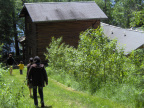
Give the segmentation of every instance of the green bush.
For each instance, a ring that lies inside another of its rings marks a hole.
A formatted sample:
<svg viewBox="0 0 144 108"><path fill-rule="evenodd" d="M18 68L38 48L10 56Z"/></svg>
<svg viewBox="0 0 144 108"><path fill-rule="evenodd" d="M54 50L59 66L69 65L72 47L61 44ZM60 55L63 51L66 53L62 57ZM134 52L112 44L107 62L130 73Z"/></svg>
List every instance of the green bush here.
<svg viewBox="0 0 144 108"><path fill-rule="evenodd" d="M116 100L123 101L124 100L130 103L134 102L135 96L135 92L139 92L143 88L141 87L143 80L143 68L144 70L143 61L143 51L141 50L137 50L133 52L127 57L124 55L124 51L123 48L118 48L117 45L117 40L111 40L107 37L104 34L101 28L97 28L99 29L89 29L84 32L80 33L80 38L78 48L74 48L69 46L62 43L62 38L57 39L53 38L51 43L47 49L47 53L45 53L45 55L49 62L49 69L52 69L51 70L48 74L52 76L58 80L59 81L70 86L74 87L74 88L79 90L88 91L92 94L106 94L103 97L111 98L112 97ZM129 90L134 93L130 94L129 96L125 94L126 92L127 94ZM128 101L129 97L130 96L131 96L132 99ZM130 89L131 85L133 85L132 88L134 89ZM75 87L73 83L77 84L76 85ZM120 97L119 99L116 98Z"/></svg>
<svg viewBox="0 0 144 108"><path fill-rule="evenodd" d="M115 81L122 82L123 78L126 73L122 70L120 69L124 66L123 64L125 60L125 58L123 55L123 51L117 50L116 47L116 40L111 41L105 36L104 35L101 29L93 30L95 29L89 29L81 34L80 37L79 45L77 49L74 48L64 44L65 43L61 44L62 38L58 39L57 40L53 38L49 48L47 48L48 54L45 54L47 58L49 61L49 66L53 68L56 74L61 74L64 79L65 75L65 74L69 74L70 76L76 78L74 79L80 83L81 83L81 88L86 90L88 89L94 92L101 87L101 83L105 83L108 81Z"/></svg>

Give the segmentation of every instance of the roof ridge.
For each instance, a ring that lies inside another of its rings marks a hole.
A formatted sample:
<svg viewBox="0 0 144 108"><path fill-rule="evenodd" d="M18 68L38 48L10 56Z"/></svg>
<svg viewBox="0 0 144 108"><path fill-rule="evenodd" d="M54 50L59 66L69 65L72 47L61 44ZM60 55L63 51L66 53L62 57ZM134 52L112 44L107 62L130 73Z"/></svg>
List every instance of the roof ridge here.
<svg viewBox="0 0 144 108"><path fill-rule="evenodd" d="M20 16L23 17L25 16L26 12L28 12L30 17L31 17L33 23L34 22L45 22L58 21L62 21L79 20L92 20L97 19L101 20L103 19L107 19L107 16L105 14L95 2L94 1L90 2L92 1L88 2L46 2L32 3L28 3L24 4L23 9L21 12ZM28 11L25 11L26 10Z"/></svg>
<svg viewBox="0 0 144 108"><path fill-rule="evenodd" d="M65 3L95 3L95 1L74 1L72 2L39 2L27 3L23 3L26 4L59 4L62 3L60 4Z"/></svg>
<svg viewBox="0 0 144 108"><path fill-rule="evenodd" d="M127 29L120 27L119 27L112 25L101 22L101 23L115 28L119 29L123 29L128 31L132 31L137 32L144 33L144 31L135 30L131 29Z"/></svg>

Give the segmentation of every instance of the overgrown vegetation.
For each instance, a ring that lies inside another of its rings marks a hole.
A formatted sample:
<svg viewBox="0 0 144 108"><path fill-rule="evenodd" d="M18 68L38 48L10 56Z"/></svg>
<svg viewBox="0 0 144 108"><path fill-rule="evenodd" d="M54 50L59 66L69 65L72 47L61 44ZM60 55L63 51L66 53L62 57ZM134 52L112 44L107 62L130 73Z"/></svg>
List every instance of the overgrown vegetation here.
<svg viewBox="0 0 144 108"><path fill-rule="evenodd" d="M104 99L97 96L92 96L86 93L79 92L65 86L54 80L49 77L49 85L44 88L44 98L46 107L44 108L107 108L127 108L127 106L121 104L116 102L114 102L108 99ZM0 108L35 108L33 100L34 99L29 97L29 92L28 87L24 84L26 73L26 68L24 71L23 75L20 75L18 69L14 69L12 77L7 70L2 70L4 69L0 68L0 72L2 72L3 73L1 78L0 85ZM38 98L39 102L39 107L40 105L40 98Z"/></svg>
<svg viewBox="0 0 144 108"><path fill-rule="evenodd" d="M25 99L23 93L23 88L24 90L23 84L20 88L16 88L18 87L16 85L20 83L18 82L13 79L10 83L6 82L6 78L5 80L4 75L8 73L9 71L9 69L5 70L4 68L6 67L2 67L2 63L0 63L0 92L1 90L0 97L0 107L3 108L14 108L25 107L25 104L24 106L23 102ZM4 44L0 45L0 52L2 51L2 47L3 45ZM15 89L18 89L18 90L15 91ZM1 54L0 57L1 59ZM16 92L17 91L19 92Z"/></svg>
<svg viewBox="0 0 144 108"><path fill-rule="evenodd" d="M49 60L49 63L48 74L59 81L78 90L87 91L92 94L96 95L116 101L122 102L137 107L135 108L144 106L143 95L143 83L144 79L143 72L144 67L143 62L144 57L143 56L143 50L138 50L134 51L129 55L131 56L126 57L122 48L118 48L116 42L118 41L114 40L109 40L104 34L101 28L99 29L90 29L82 33L81 32L79 44L77 49L64 44L63 42L61 45L62 38L57 39L53 38L49 48L47 48L48 53L45 54L47 59Z"/></svg>
<svg viewBox="0 0 144 108"><path fill-rule="evenodd" d="M94 96L102 97L101 99L110 99L111 101L115 101L116 104L120 102L125 104L129 107L141 108L144 107L144 89L143 87L144 77L143 73L144 69L144 65L143 63L144 59L143 50L136 50L132 52L129 56L125 56L122 48L118 48L115 40L111 40L105 36L101 28L97 29L90 29L82 33L81 32L79 44L77 49L61 43L62 38L57 39L53 38L49 48L47 48L46 58L49 60L49 66L47 70L49 77L56 79L56 80L65 84L70 87L74 88L74 89L87 92ZM25 75L23 76L18 75L14 77L12 76L9 77L5 76L9 71L2 68L0 68L0 87L1 91L0 96L0 103L1 107L21 107L25 108L30 107L35 107L27 101L28 97L24 94L28 94L28 90L26 90L26 86L23 81L24 81ZM45 95L49 103L49 97L51 93L51 99L54 98L50 102L54 104L55 97L60 96L60 90L55 90L58 94L53 97L54 91L54 84L50 84L51 88L46 88L46 91L50 92L44 92L48 95ZM82 104L83 103L87 102L85 106L106 106L107 104L102 102L98 102L98 101L99 99L90 97L90 99L94 99L98 100L90 105L91 101L87 100L83 100L83 98L79 98ZM65 93L61 90L63 94L61 97L64 97ZM72 100L76 99L75 94ZM61 106L66 104L67 102L61 104ZM58 102L61 103L62 99ZM8 77L8 80L4 79ZM73 104L70 104L72 108ZM102 103L100 104L93 104L98 103ZM51 89L51 92L49 90L47 89ZM34 101L30 100L32 104L32 102ZM27 93L23 92L27 91ZM77 106L77 104L74 105Z"/></svg>
<svg viewBox="0 0 144 108"><path fill-rule="evenodd" d="M7 79L9 80L5 79L9 77L6 76L9 75L9 69L5 70L1 67L0 68L0 92L1 90L0 97L0 107L3 108L19 108L24 107L22 108L27 108L31 106L31 108L33 104L31 105L28 104L30 103L24 103L27 101L24 94L25 86L24 82L22 85L21 82L18 81L12 78L13 79ZM10 80L12 81L7 81Z"/></svg>

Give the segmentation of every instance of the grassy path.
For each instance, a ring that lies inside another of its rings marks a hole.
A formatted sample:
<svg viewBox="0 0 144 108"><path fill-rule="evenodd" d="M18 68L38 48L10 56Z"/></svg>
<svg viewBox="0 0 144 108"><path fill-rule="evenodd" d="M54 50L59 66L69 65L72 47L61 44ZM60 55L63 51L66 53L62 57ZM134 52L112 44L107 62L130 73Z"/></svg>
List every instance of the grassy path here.
<svg viewBox="0 0 144 108"><path fill-rule="evenodd" d="M88 94L81 92L76 91L61 84L50 78L49 79L49 85L45 87L44 88L44 99L46 107L44 108L125 108L127 107L118 103L113 102L107 99L103 99L98 97L88 95ZM14 89L13 92L17 93L19 89L22 85L24 87L23 92L25 99L23 103L28 105L27 106L26 108L33 108L33 99L29 97L29 91L27 85L25 84L26 68L23 72L23 75L20 75L20 73L18 69L14 69L13 71L13 75L11 76L8 74L7 73L5 77L7 82L15 82L13 88ZM38 98L39 100L39 107L40 105L40 98Z"/></svg>

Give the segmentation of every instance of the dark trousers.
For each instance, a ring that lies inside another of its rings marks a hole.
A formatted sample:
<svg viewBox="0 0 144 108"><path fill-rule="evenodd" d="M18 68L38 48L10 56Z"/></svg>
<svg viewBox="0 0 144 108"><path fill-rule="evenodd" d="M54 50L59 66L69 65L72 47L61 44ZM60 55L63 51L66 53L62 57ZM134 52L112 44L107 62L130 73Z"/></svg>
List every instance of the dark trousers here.
<svg viewBox="0 0 144 108"><path fill-rule="evenodd" d="M38 105L37 92L37 87L38 87L38 91L41 99L41 104L44 104L43 93L43 87L36 86L33 86L33 91L34 103L37 107Z"/></svg>
<svg viewBox="0 0 144 108"><path fill-rule="evenodd" d="M22 70L20 70L20 74L23 74Z"/></svg>

